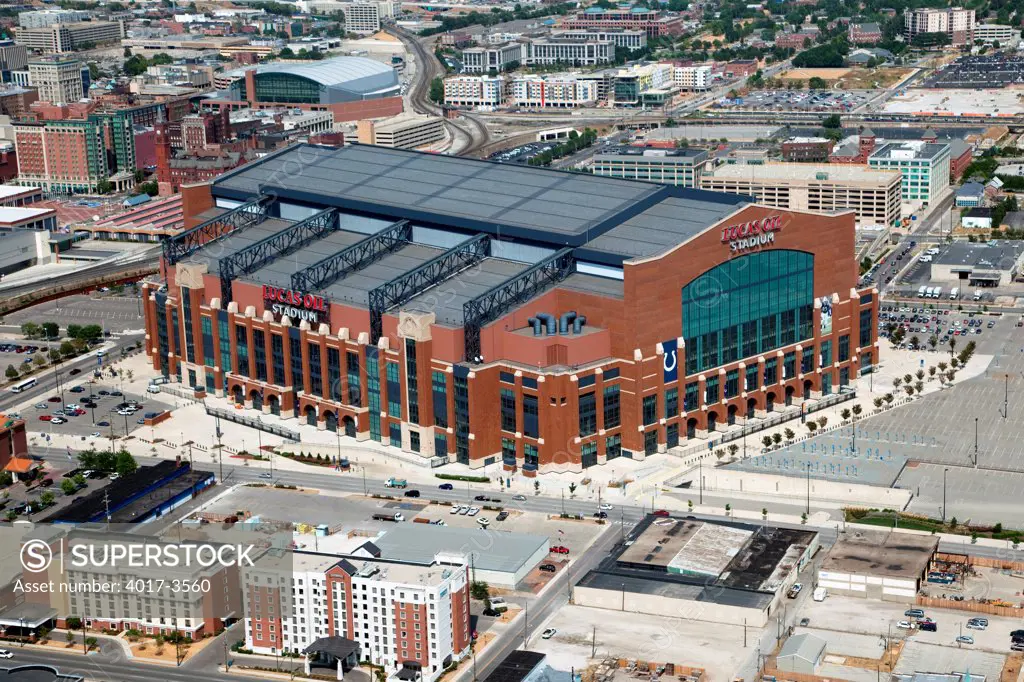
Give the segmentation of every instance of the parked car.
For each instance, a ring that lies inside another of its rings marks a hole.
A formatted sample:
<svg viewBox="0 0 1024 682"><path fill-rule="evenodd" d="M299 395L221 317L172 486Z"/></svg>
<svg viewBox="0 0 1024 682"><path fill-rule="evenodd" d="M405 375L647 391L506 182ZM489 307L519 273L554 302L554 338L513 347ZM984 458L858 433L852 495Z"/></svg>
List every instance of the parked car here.
<svg viewBox="0 0 1024 682"><path fill-rule="evenodd" d="M937 631L937 623L933 621L923 621L918 623L918 627L923 631L928 631L933 632Z"/></svg>
<svg viewBox="0 0 1024 682"><path fill-rule="evenodd" d="M913 608L905 611L904 615L909 618L924 618L925 614L924 610L920 609Z"/></svg>
<svg viewBox="0 0 1024 682"><path fill-rule="evenodd" d="M73 393L82 393L86 390L81 386L75 386L68 390Z"/></svg>
<svg viewBox="0 0 1024 682"><path fill-rule="evenodd" d="M967 628L970 629L985 630L988 625L988 619L982 618L971 618L967 623Z"/></svg>
<svg viewBox="0 0 1024 682"><path fill-rule="evenodd" d="M477 522L480 526L485 527L489 526L490 522L486 517L479 517L478 519L477 517Z"/></svg>
<svg viewBox="0 0 1024 682"><path fill-rule="evenodd" d="M104 420L104 421L97 422L96 426L105 427L109 427L110 423L109 422Z"/></svg>
<svg viewBox="0 0 1024 682"><path fill-rule="evenodd" d="M36 409L48 409L48 406L49 407L47 403L38 403L34 405L35 410Z"/></svg>
<svg viewBox="0 0 1024 682"><path fill-rule="evenodd" d="M153 394L160 393L160 388L155 385L151 384L149 385L148 385L146 390L148 394L149 393Z"/></svg>
<svg viewBox="0 0 1024 682"><path fill-rule="evenodd" d="M606 519L608 516L607 512L603 511L598 511L593 514L594 518L601 519Z"/></svg>
<svg viewBox="0 0 1024 682"><path fill-rule="evenodd" d="M961 635L956 638L955 642L959 644L974 645L974 638L969 635Z"/></svg>
<svg viewBox="0 0 1024 682"><path fill-rule="evenodd" d="M569 554L570 550L566 547L560 545L550 546L549 552L557 554Z"/></svg>
<svg viewBox="0 0 1024 682"><path fill-rule="evenodd" d="M557 630L554 628L548 628L543 631L542 635L542 639L550 639L557 634Z"/></svg>
<svg viewBox="0 0 1024 682"><path fill-rule="evenodd" d="M508 518L509 514L507 511L500 511L496 517L496 521L503 521Z"/></svg>
<svg viewBox="0 0 1024 682"><path fill-rule="evenodd" d="M539 570L544 572L548 572L553 573L557 571L557 567L554 564L547 563L539 565Z"/></svg>
<svg viewBox="0 0 1024 682"><path fill-rule="evenodd" d="M480 512L480 508L479 508L475 506L472 506L467 509L468 516L475 516Z"/></svg>
<svg viewBox="0 0 1024 682"><path fill-rule="evenodd" d="M790 599L796 599L802 590L802 583L796 583L791 586L787 593L787 597Z"/></svg>
<svg viewBox="0 0 1024 682"><path fill-rule="evenodd" d="M910 621L902 620L897 622L897 627L900 629L907 629L909 630L914 628L914 625Z"/></svg>
<svg viewBox="0 0 1024 682"><path fill-rule="evenodd" d="M666 510L661 509L651 512L655 516L663 517L667 517L671 514Z"/></svg>
<svg viewBox="0 0 1024 682"><path fill-rule="evenodd" d="M53 424L63 424L67 422L67 421L68 420L63 417L54 417L49 421Z"/></svg>
<svg viewBox="0 0 1024 682"><path fill-rule="evenodd" d="M61 402L61 398L58 396L52 396L46 400L48 401L46 402L53 403Z"/></svg>
<svg viewBox="0 0 1024 682"><path fill-rule="evenodd" d="M50 415L40 415L39 418L40 421L48 422L52 420L54 418Z"/></svg>
<svg viewBox="0 0 1024 682"><path fill-rule="evenodd" d="M457 512L461 515L468 515L469 512L471 508L468 506L463 505L459 507L459 512Z"/></svg>

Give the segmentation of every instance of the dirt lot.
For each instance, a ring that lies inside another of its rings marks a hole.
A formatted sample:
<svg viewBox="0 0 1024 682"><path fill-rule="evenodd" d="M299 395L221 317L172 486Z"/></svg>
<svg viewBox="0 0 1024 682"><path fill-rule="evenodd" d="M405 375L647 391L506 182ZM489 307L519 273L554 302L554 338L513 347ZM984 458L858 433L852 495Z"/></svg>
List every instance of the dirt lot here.
<svg viewBox="0 0 1024 682"><path fill-rule="evenodd" d="M814 77L822 78L827 82L830 88L835 87L846 90L867 90L888 87L898 82L911 73L913 69L899 68L883 68L874 69L860 68L850 68L792 69L787 71L779 76L782 80L800 80L805 82Z"/></svg>
<svg viewBox="0 0 1024 682"><path fill-rule="evenodd" d="M550 666L557 669L584 668L593 661L591 657L592 645L596 643L596 659L607 657L671 662L705 668L710 680L729 680L746 660L756 654L753 643L759 640L761 629L748 628L749 648L744 649L743 627L575 606L565 606L545 622L543 628L554 628L558 631L552 639L545 640L538 637L530 642L530 649L548 654Z"/></svg>
<svg viewBox="0 0 1024 682"><path fill-rule="evenodd" d="M954 594L961 595L968 599L999 599L1014 603L1024 602L1024 575L1014 575L1009 571L991 568L976 567L977 575L968 577L962 589L954 588L945 585L929 584L924 585L922 591L929 596L938 597L944 594Z"/></svg>

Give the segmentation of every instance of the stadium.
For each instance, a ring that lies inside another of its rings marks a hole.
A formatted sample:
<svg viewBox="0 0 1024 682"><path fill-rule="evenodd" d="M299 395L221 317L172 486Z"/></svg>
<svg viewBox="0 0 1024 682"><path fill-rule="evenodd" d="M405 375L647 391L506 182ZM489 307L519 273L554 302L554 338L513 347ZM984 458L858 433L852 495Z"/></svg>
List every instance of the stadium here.
<svg viewBox="0 0 1024 682"><path fill-rule="evenodd" d="M199 391L228 397L235 403L425 456L478 467L499 462L528 476L551 471L577 471L621 457L637 458L699 443L713 431L730 430L842 390L877 363L877 292L857 289L853 212L826 215L759 206L746 197L655 184L361 145L335 148L298 144L182 192L187 231L163 243L162 280L144 284L147 348L155 369Z"/></svg>
<svg viewBox="0 0 1024 682"><path fill-rule="evenodd" d="M354 120L358 118L389 116L402 112L402 102L398 75L392 67L368 58L347 56L312 62L289 63L285 61L274 62L232 72L225 77L235 79L228 87L203 102L207 106L236 108L246 106L255 108L292 107L317 111L329 110L334 113L335 121Z"/></svg>

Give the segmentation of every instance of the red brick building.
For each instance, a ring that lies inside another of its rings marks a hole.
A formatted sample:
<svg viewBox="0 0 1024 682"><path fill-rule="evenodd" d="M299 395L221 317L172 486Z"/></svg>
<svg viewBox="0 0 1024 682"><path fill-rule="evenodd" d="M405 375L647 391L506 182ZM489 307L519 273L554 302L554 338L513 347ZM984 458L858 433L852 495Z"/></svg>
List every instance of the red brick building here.
<svg viewBox="0 0 1024 682"><path fill-rule="evenodd" d="M428 457L442 457L476 467L499 461L526 474L586 468L622 456L641 458L788 409L841 389L876 364L877 293L857 288L853 213L825 215L758 206L747 197L357 145L333 150L299 144L182 193L189 238L165 241L165 291L145 286L147 349L155 369L186 384L229 397L240 404ZM234 230L231 251L207 255L200 242ZM288 230L302 230L309 240L277 263Z"/></svg>
<svg viewBox="0 0 1024 682"><path fill-rule="evenodd" d="M834 145L828 138L806 137L796 137L783 142L781 151L784 159L788 161L821 162L827 161Z"/></svg>
<svg viewBox="0 0 1024 682"><path fill-rule="evenodd" d="M24 475L31 471L36 465L30 457L28 453L25 422L19 419L13 420L0 415L0 469L16 475Z"/></svg>
<svg viewBox="0 0 1024 682"><path fill-rule="evenodd" d="M881 29L877 23L851 23L848 28L848 38L851 44L858 45L874 45L881 41L883 36Z"/></svg>
<svg viewBox="0 0 1024 682"><path fill-rule="evenodd" d="M561 24L568 29L593 30L624 29L643 30L652 38L669 35L678 35L682 33L684 23L682 17L669 15L654 9L640 8L608 9L592 6L565 20Z"/></svg>

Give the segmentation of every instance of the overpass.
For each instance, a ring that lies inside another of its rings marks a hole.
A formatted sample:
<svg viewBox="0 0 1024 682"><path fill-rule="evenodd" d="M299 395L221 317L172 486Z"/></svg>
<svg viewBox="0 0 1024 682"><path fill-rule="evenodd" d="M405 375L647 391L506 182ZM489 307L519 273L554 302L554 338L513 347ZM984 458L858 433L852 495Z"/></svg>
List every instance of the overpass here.
<svg viewBox="0 0 1024 682"><path fill-rule="evenodd" d="M48 276L34 281L13 284L7 287L0 288L0 317L41 303L92 290L102 287L134 282L158 271L160 251L156 248L128 257L115 257L57 277Z"/></svg>

